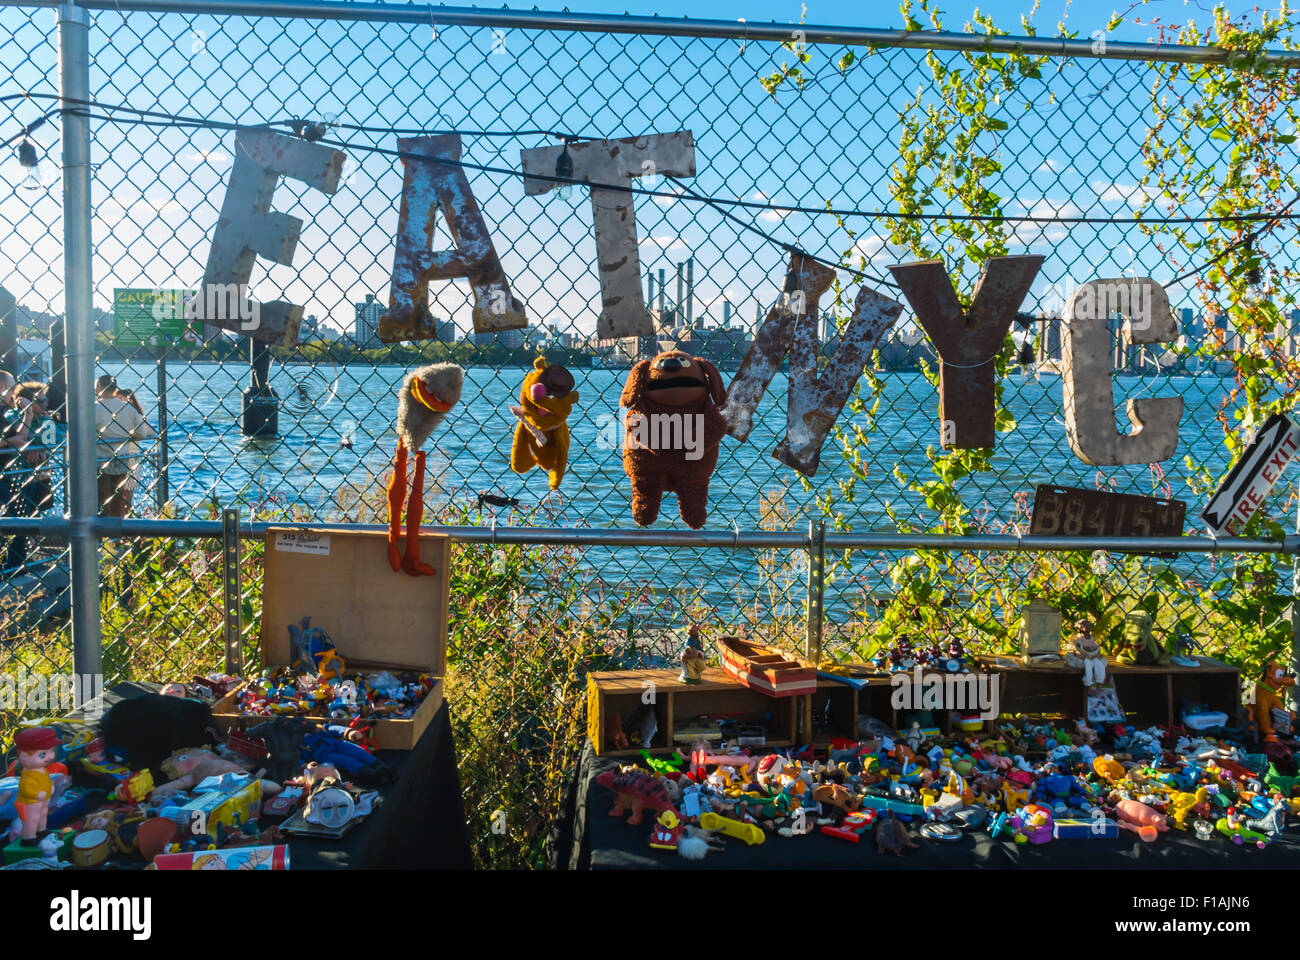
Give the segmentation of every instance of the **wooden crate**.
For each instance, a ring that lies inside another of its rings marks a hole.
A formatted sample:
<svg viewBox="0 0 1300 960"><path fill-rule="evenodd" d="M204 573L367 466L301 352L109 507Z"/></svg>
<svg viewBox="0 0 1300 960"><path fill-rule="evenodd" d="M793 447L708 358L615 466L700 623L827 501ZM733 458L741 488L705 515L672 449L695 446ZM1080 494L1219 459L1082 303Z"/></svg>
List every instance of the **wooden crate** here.
<svg viewBox="0 0 1300 960"><path fill-rule="evenodd" d="M598 756L617 757L639 755L639 748L616 750L610 741L608 725L611 716L626 717L639 707L648 691L653 691L653 707L659 728L651 753L688 752L690 744L673 744L672 733L677 722L704 715L740 714L749 717L768 713L766 746L779 747L794 745L805 697L773 698L739 684L719 668L706 668L700 684L686 684L678 681L679 671L667 669L600 672L588 675L588 735Z"/></svg>
<svg viewBox="0 0 1300 960"><path fill-rule="evenodd" d="M266 534L261 635L262 667L288 666L293 658L288 627L307 615L333 639L349 675L377 670L410 671L431 675L436 684L409 719L377 719L372 730L379 749L410 750L432 720L443 700L450 570L450 537L423 533L420 539L421 559L435 568L436 576L413 577L392 571L387 561L387 536L383 531L317 532L295 528L272 528ZM221 730L244 729L268 718L239 714L237 706L240 688L213 705L214 719Z"/></svg>

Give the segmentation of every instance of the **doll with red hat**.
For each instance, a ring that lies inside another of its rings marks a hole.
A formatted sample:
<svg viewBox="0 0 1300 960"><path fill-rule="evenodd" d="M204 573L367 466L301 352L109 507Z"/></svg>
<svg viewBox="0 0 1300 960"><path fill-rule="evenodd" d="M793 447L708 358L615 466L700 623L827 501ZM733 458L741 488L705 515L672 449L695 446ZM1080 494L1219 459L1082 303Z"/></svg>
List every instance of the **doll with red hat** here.
<svg viewBox="0 0 1300 960"><path fill-rule="evenodd" d="M17 763L20 770L18 791L14 807L22 823L21 840L22 846L38 846L38 835L45 831L49 806L53 791L51 772L66 772L66 767L55 762L59 743L56 731L48 727L28 727L16 734Z"/></svg>

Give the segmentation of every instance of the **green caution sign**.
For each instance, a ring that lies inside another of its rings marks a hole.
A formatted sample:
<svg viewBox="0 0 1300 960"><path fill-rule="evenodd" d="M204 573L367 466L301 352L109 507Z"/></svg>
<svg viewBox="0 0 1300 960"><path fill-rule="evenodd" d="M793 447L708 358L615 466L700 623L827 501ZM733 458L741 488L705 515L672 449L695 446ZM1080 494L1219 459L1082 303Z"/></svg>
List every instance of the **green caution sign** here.
<svg viewBox="0 0 1300 960"><path fill-rule="evenodd" d="M115 344L124 347L163 346L182 340L197 343L199 322L186 317L188 300L194 296L194 291L183 289L137 288L114 288L114 324L113 337Z"/></svg>

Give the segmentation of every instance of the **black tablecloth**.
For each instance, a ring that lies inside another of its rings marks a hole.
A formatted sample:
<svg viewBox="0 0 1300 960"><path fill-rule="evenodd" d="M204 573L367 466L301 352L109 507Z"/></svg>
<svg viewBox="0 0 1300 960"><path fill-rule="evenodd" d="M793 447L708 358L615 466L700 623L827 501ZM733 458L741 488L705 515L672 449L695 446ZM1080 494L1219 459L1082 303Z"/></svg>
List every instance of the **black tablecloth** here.
<svg viewBox="0 0 1300 960"><path fill-rule="evenodd" d="M711 852L704 861L692 861L647 846L655 815L647 810L639 827L626 824L627 816L612 818L613 793L594 782L600 771L617 768L619 762L596 757L588 741L567 792L565 806L551 836L551 866L561 869L762 869L840 868L901 869L933 868L1172 869L1300 868L1300 828L1272 841L1262 850L1250 845L1239 846L1218 834L1206 841L1172 828L1149 844L1122 830L1119 839L1054 840L1042 846L1018 845L1009 840L994 840L984 831L969 833L954 842L935 842L920 836L914 825L910 832L917 847L898 856L877 852L874 832L867 832L857 844L816 833L787 839L768 832L764 843L753 847L729 838L724 852Z"/></svg>
<svg viewBox="0 0 1300 960"><path fill-rule="evenodd" d="M469 832L463 811L456 756L447 708L444 703L412 751L382 751L378 756L398 770L397 782L380 790L384 803L340 841L289 836L290 869L470 869L472 862ZM157 691L157 684L124 683L104 691L104 711L117 701Z"/></svg>

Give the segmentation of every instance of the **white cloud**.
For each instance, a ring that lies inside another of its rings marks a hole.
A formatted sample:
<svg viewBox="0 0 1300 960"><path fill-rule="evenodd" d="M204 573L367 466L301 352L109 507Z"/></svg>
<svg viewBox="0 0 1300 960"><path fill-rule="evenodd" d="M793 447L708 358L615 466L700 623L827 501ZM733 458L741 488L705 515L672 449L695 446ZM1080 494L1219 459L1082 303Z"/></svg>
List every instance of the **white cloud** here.
<svg viewBox="0 0 1300 960"><path fill-rule="evenodd" d="M1157 194L1153 191L1136 184L1110 183L1103 180L1094 180L1089 184L1097 196L1097 201L1103 204L1126 205L1133 209L1154 199Z"/></svg>
<svg viewBox="0 0 1300 960"><path fill-rule="evenodd" d="M1048 158L1050 159L1045 159L1038 169L1038 172L1044 172L1055 173L1061 171L1061 165L1058 161Z"/></svg>
<svg viewBox="0 0 1300 960"><path fill-rule="evenodd" d="M660 196L656 195L651 198L656 205L665 208L675 205L678 201L676 197L684 195L686 191L679 185L656 178L652 181L642 181L641 186L664 193L670 193L675 196Z"/></svg>
<svg viewBox="0 0 1300 960"><path fill-rule="evenodd" d="M896 263L905 258L903 248L897 247L890 243L887 236L881 235L865 235L857 238L852 248L852 253L863 257L866 263Z"/></svg>
<svg viewBox="0 0 1300 960"><path fill-rule="evenodd" d="M1070 225L1061 223L1022 221L1015 224L1011 236L1012 241L1028 247L1035 244L1059 242L1068 235ZM1018 200L1014 203L1023 210L1024 215L1042 218L1065 217L1076 217L1084 215L1082 209L1070 199L1056 200L1049 198L1043 198L1030 205Z"/></svg>
<svg viewBox="0 0 1300 960"><path fill-rule="evenodd" d="M759 216L760 220L768 222L777 223L789 216L789 211L773 210L769 210L762 212ZM755 191L751 199L756 202L763 203L770 203L772 198L761 191Z"/></svg>
<svg viewBox="0 0 1300 960"><path fill-rule="evenodd" d="M682 249L686 249L686 244L680 237L670 236L661 236L659 237L651 237L641 241L642 244L656 246L665 251Z"/></svg>
<svg viewBox="0 0 1300 960"><path fill-rule="evenodd" d="M214 167L223 167L231 162L231 155L221 148L208 151L197 150L189 153L183 158L190 163L207 163Z"/></svg>

